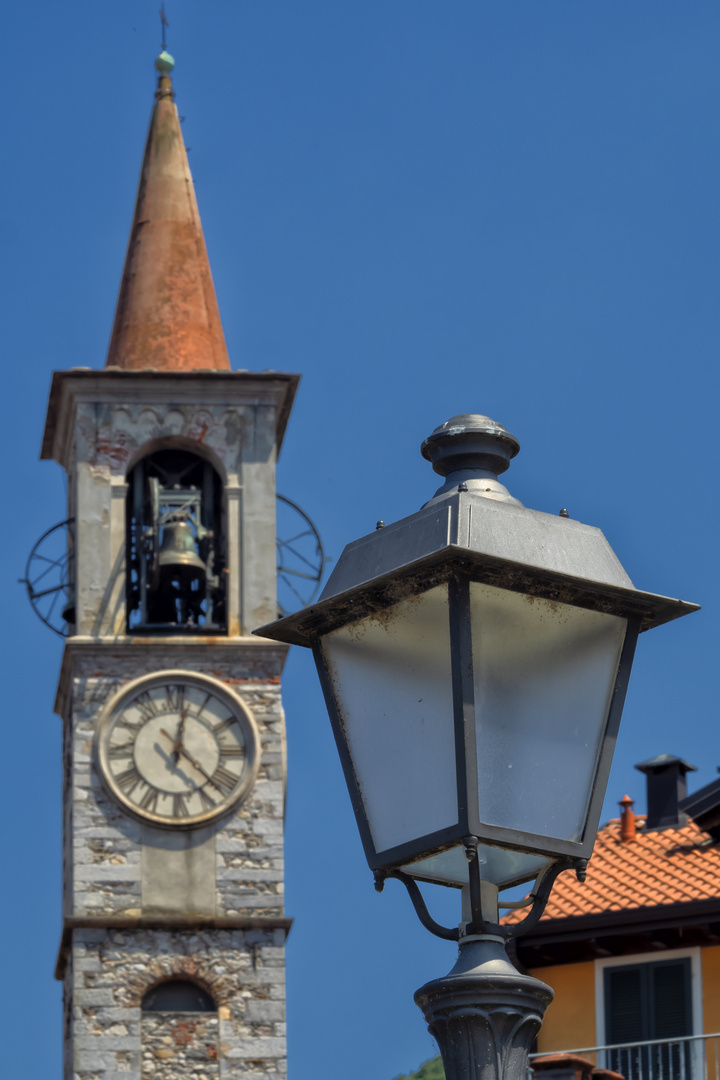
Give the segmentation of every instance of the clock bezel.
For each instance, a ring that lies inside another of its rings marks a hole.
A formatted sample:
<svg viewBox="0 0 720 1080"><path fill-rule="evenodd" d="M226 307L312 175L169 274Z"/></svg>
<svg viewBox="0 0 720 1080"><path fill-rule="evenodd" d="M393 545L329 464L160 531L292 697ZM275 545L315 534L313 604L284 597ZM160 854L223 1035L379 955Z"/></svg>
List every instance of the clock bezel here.
<svg viewBox="0 0 720 1080"><path fill-rule="evenodd" d="M94 739L94 758L104 788L110 797L128 814L143 823L170 830L188 830L200 828L230 815L248 795L256 781L260 765L261 749L259 733L251 710L242 698L221 681L205 674L184 669L170 669L139 676L124 684L108 701L99 719ZM171 819L142 809L134 803L115 785L107 754L109 742L107 737L118 715L138 694L158 686L163 687L174 684L199 686L221 700L232 713L243 730L246 751L245 766L240 783L217 807L192 817Z"/></svg>

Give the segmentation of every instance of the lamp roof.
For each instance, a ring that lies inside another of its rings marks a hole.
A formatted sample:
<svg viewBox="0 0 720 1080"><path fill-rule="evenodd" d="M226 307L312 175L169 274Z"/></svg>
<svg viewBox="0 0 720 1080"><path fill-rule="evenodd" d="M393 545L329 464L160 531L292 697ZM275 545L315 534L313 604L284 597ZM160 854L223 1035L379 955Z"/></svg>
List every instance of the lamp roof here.
<svg viewBox="0 0 720 1080"><path fill-rule="evenodd" d="M600 529L569 518L564 512L557 516L525 508L497 481L496 474L506 469L520 444L504 427L481 415L461 414L435 430L423 444L422 452L447 479L429 502L416 513L350 543L342 553L316 605L261 629L257 633L307 646L322 633L440 583L458 572L467 573L475 580L555 601L640 619L640 629L647 629L697 609L696 605L636 590Z"/></svg>

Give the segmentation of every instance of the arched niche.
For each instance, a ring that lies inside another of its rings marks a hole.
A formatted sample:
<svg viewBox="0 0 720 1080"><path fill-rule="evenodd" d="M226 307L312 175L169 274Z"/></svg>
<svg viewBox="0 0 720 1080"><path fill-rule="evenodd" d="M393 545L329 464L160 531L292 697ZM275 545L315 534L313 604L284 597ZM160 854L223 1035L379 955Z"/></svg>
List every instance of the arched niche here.
<svg viewBox="0 0 720 1080"><path fill-rule="evenodd" d="M184 979L172 979L159 982L148 990L143 997L141 1004L141 1012L199 1012L210 1013L217 1012L217 1005L210 993L198 984L190 980Z"/></svg>
<svg viewBox="0 0 720 1080"><path fill-rule="evenodd" d="M128 475L126 542L127 628L130 633L211 633L215 635L226 632L226 570L227 532L223 482L212 462L195 450L173 443L154 447L131 466Z"/></svg>

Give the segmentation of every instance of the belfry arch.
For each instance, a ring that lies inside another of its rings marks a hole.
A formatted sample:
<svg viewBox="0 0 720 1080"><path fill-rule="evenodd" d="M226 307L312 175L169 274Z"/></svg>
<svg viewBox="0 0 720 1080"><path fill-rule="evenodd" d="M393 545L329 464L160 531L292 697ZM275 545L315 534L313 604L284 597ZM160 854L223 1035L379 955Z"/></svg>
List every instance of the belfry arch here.
<svg viewBox="0 0 720 1080"><path fill-rule="evenodd" d="M223 486L220 476L210 461L189 449L168 445L148 453L133 465L129 472L126 507L127 523L127 625L131 632L163 631L218 634L227 630L226 591L227 530Z"/></svg>

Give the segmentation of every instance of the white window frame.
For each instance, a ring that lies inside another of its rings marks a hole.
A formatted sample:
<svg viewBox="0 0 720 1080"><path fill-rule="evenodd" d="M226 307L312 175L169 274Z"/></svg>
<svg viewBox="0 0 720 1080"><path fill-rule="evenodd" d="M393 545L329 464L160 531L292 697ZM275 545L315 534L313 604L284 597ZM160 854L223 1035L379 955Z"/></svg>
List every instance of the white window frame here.
<svg viewBox="0 0 720 1080"><path fill-rule="evenodd" d="M604 972L608 968L639 964L648 964L660 961L690 958L690 975L692 1035L702 1035L704 1031L702 992L702 963L700 946L686 949L672 949L624 955L595 960L594 967L596 1037L596 1045L601 1046L607 1045L605 1030L605 997ZM702 1064L703 1044L700 1039L694 1044L693 1057ZM605 1053L599 1054L598 1066L604 1067Z"/></svg>

